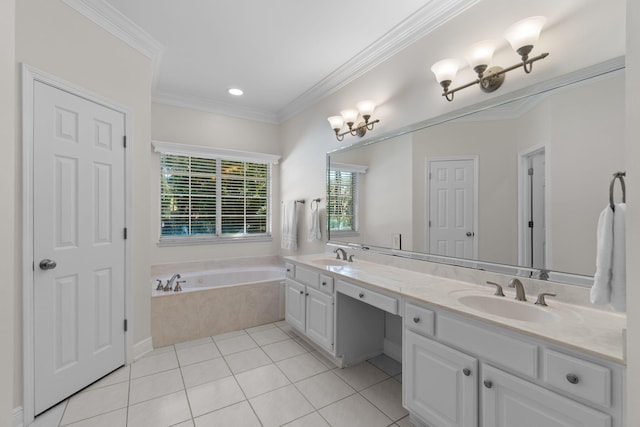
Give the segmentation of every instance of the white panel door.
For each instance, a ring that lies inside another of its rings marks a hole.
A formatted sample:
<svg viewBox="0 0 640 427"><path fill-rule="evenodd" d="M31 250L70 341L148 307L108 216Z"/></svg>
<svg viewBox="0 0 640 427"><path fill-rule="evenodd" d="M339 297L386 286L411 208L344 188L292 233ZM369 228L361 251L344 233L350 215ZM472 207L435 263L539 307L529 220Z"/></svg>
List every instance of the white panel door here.
<svg viewBox="0 0 640 427"><path fill-rule="evenodd" d="M306 325L305 306L306 298L305 296L306 290L305 286L291 280L286 280L285 305L285 320L295 328L299 330L300 332L305 333Z"/></svg>
<svg viewBox="0 0 640 427"><path fill-rule="evenodd" d="M429 178L429 218L428 239L429 253L468 259L475 259L475 223L475 162L471 159L463 160L430 160L428 164Z"/></svg>
<svg viewBox="0 0 640 427"><path fill-rule="evenodd" d="M35 410L38 414L124 364L125 358L124 308L125 267L125 193L124 150L125 116L121 113L40 82L34 82L34 225L34 338Z"/></svg>
<svg viewBox="0 0 640 427"><path fill-rule="evenodd" d="M331 352L333 349L333 331L334 321L333 311L333 296L329 296L307 286L306 315L306 332L307 336Z"/></svg>

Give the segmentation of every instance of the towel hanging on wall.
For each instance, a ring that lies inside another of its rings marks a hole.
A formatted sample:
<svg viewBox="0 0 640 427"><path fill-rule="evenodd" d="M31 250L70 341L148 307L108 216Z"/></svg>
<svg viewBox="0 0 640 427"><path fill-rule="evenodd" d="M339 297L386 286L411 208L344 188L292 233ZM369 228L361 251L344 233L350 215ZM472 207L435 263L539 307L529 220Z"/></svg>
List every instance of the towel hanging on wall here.
<svg viewBox="0 0 640 427"><path fill-rule="evenodd" d="M311 204L310 227L308 237L308 242L319 241L322 239L320 221L319 212L319 203L320 199L314 199Z"/></svg>
<svg viewBox="0 0 640 427"><path fill-rule="evenodd" d="M297 204L297 200L291 200L283 203L282 210L282 229L281 248L289 250L297 250L297 214L296 210Z"/></svg>

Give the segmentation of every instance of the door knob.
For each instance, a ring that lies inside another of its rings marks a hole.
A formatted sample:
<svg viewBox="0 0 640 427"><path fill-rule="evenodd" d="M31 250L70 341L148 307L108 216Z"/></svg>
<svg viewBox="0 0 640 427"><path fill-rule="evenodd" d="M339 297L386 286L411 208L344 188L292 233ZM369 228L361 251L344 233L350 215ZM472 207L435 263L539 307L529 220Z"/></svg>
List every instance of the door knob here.
<svg viewBox="0 0 640 427"><path fill-rule="evenodd" d="M476 234L474 232L470 232L470 231L466 233L466 236L468 237L472 237Z"/></svg>
<svg viewBox="0 0 640 427"><path fill-rule="evenodd" d="M39 268L43 270L50 270L56 268L57 264L55 261L48 259L42 259L39 264Z"/></svg>

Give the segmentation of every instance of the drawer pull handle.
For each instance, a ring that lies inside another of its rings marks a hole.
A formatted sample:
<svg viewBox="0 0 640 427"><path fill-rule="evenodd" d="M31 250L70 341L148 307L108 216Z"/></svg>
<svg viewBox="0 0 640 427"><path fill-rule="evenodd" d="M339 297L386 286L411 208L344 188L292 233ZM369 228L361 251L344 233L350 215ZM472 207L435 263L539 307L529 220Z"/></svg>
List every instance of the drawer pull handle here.
<svg viewBox="0 0 640 427"><path fill-rule="evenodd" d="M326 286L326 282L322 282L322 286Z"/></svg>
<svg viewBox="0 0 640 427"><path fill-rule="evenodd" d="M417 324L418 323L420 322L420 317L416 316L414 317L413 318L413 322Z"/></svg>
<svg viewBox="0 0 640 427"><path fill-rule="evenodd" d="M492 381L488 380L484 380L483 382L485 387L490 389L493 386Z"/></svg>
<svg viewBox="0 0 640 427"><path fill-rule="evenodd" d="M364 293L360 292L362 293L359 293L359 298L364 298L365 294L364 296Z"/></svg>
<svg viewBox="0 0 640 427"><path fill-rule="evenodd" d="M463 370L463 374L466 376L470 376L471 374L471 370L467 368L464 368Z"/></svg>
<svg viewBox="0 0 640 427"><path fill-rule="evenodd" d="M578 384L579 382L579 378L577 375L573 374L567 374L566 377L567 381L572 384Z"/></svg>
<svg viewBox="0 0 640 427"><path fill-rule="evenodd" d="M291 272L291 269L286 269L286 272Z"/></svg>

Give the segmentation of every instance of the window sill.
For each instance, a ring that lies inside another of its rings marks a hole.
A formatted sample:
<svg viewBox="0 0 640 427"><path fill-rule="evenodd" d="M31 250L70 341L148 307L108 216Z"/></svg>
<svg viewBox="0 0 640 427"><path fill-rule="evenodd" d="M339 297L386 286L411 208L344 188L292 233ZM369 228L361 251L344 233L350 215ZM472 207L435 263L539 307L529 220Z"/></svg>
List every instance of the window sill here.
<svg viewBox="0 0 640 427"><path fill-rule="evenodd" d="M355 231L331 231L330 229L330 235L332 238L343 237L354 237L359 236L359 232Z"/></svg>
<svg viewBox="0 0 640 427"><path fill-rule="evenodd" d="M183 246L204 245L229 244L232 243L247 243L268 242L272 242L272 237L269 233L268 235L245 236L213 237L208 236L198 237L168 237L162 238L158 241L157 246L160 247Z"/></svg>

